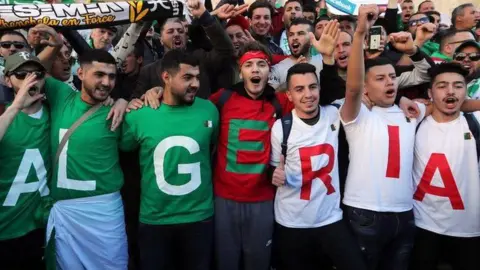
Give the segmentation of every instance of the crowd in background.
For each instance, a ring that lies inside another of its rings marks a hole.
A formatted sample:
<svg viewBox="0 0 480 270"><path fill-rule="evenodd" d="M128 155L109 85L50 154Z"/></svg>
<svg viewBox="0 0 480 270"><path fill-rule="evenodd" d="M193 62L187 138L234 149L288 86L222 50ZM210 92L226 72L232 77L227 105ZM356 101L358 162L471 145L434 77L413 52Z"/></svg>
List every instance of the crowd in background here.
<svg viewBox="0 0 480 270"><path fill-rule="evenodd" d="M0 30L0 269L89 269L307 270L312 269L389 270L480 269L480 3L474 2L455 7L447 17L435 10L435 1L426 0L416 7L412 0L389 0L387 6L361 5L357 15L334 15L325 0L289 0L279 7L275 1L257 0L250 4L233 0L223 0L214 8L209 1L187 0L184 7L191 15L99 28L76 30L39 24L28 29Z"/></svg>

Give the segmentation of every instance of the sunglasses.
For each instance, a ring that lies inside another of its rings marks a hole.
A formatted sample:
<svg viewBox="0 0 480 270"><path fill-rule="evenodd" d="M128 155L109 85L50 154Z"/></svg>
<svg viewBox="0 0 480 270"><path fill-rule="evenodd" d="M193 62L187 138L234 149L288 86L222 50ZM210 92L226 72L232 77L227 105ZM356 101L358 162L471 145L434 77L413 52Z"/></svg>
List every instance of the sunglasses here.
<svg viewBox="0 0 480 270"><path fill-rule="evenodd" d="M0 42L0 46L5 49L7 49L11 48L12 44L15 48L16 49L22 49L26 47L26 44L22 42L12 42L6 41L8 42Z"/></svg>
<svg viewBox="0 0 480 270"><path fill-rule="evenodd" d="M24 80L28 74L32 73L36 75L36 79L42 79L44 78L46 73L43 71L14 71L9 74L10 75L8 76L13 75L19 80Z"/></svg>
<svg viewBox="0 0 480 270"><path fill-rule="evenodd" d="M426 17L419 19L410 21L409 24L409 26L413 27L415 26L419 26L417 25L422 24L429 23L430 21L428 17Z"/></svg>
<svg viewBox="0 0 480 270"><path fill-rule="evenodd" d="M480 53L458 53L454 54L454 60L458 61L462 61L468 57L471 61L476 61L480 60Z"/></svg>

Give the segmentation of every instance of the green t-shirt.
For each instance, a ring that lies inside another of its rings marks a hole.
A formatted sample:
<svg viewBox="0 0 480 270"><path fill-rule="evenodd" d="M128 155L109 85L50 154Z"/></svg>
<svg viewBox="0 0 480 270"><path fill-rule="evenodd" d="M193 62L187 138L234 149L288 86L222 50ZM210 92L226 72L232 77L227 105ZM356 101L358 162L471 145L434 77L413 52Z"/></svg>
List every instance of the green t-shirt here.
<svg viewBox="0 0 480 270"><path fill-rule="evenodd" d="M41 211L41 196L48 195L47 180L49 176L50 168L50 163L49 112L44 106L42 116L38 119L29 116L23 112L19 112L10 125L0 143L0 240L11 239L23 236L35 229L43 227L41 216L37 215L37 211Z"/></svg>
<svg viewBox="0 0 480 270"><path fill-rule="evenodd" d="M119 164L118 148L121 132L118 128L115 132L110 131L111 121L105 121L111 107L102 106L74 131L65 145L59 158L58 164L53 164L53 171L52 180L50 185L52 198L56 200L61 200L100 195L119 191L123 184L123 174ZM61 139L74 122L92 107L92 106L82 101L80 92L76 92L66 84L51 77L46 79L45 88L48 102L51 109L51 130L52 160L53 160Z"/></svg>
<svg viewBox="0 0 480 270"><path fill-rule="evenodd" d="M121 149L128 151L140 146L140 164L142 173L141 188L140 221L146 224L177 224L201 221L213 215L213 201L212 178L210 147L217 140L218 132L218 112L215 106L209 101L197 97L191 106L171 106L163 104L156 110L147 107L128 113L125 118Z"/></svg>

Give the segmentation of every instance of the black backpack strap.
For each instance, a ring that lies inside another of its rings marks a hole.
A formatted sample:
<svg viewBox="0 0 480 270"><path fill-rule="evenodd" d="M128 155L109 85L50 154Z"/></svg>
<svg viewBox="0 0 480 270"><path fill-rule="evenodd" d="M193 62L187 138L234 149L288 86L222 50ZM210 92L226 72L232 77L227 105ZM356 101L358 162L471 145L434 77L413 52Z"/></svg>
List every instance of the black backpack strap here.
<svg viewBox="0 0 480 270"><path fill-rule="evenodd" d="M336 107L338 109L340 109L341 105L336 103L332 103L328 105L330 105Z"/></svg>
<svg viewBox="0 0 480 270"><path fill-rule="evenodd" d="M282 107L279 102L275 95L272 99L271 102L272 106L273 106L275 111L275 115L276 119L281 119L282 117L283 112Z"/></svg>
<svg viewBox="0 0 480 270"><path fill-rule="evenodd" d="M282 150L282 154L286 160L287 149L288 145L288 138L291 131L293 118L292 115L291 111L290 113L281 118L281 121L283 133L283 138L281 146Z"/></svg>
<svg viewBox="0 0 480 270"><path fill-rule="evenodd" d="M477 159L478 160L480 160L480 125L477 120L475 116L471 113L464 113L464 117L465 117L469 128L474 138L476 143Z"/></svg>
<svg viewBox="0 0 480 270"><path fill-rule="evenodd" d="M216 105L219 112L220 114L224 105L229 99L233 93L232 91L228 89L224 89L220 96L220 97Z"/></svg>
<svg viewBox="0 0 480 270"><path fill-rule="evenodd" d="M422 123L426 118L425 116L417 125L415 130L415 134L417 134L418 130L419 130L420 126Z"/></svg>

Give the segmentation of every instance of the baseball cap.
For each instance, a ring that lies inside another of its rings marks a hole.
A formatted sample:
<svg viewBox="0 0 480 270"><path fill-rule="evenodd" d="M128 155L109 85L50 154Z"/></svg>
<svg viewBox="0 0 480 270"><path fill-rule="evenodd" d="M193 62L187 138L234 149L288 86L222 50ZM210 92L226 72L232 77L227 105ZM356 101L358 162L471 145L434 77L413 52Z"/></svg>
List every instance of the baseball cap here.
<svg viewBox="0 0 480 270"><path fill-rule="evenodd" d="M28 63L32 63L36 64L44 70L45 70L45 68L38 58L32 54L28 52L18 52L16 53L11 55L6 58L4 67L4 73L6 74L17 69L21 66Z"/></svg>
<svg viewBox="0 0 480 270"><path fill-rule="evenodd" d="M243 30L248 30L250 26L248 20L244 17L240 15L237 15L237 16L230 19L226 25L225 29L226 28L230 27L228 26L236 25L240 26Z"/></svg>
<svg viewBox="0 0 480 270"><path fill-rule="evenodd" d="M468 40L464 42L455 50L456 53L460 52L463 48L468 47L474 47L478 50L480 50L480 44L473 40Z"/></svg>

